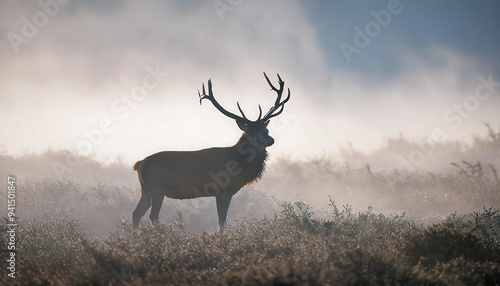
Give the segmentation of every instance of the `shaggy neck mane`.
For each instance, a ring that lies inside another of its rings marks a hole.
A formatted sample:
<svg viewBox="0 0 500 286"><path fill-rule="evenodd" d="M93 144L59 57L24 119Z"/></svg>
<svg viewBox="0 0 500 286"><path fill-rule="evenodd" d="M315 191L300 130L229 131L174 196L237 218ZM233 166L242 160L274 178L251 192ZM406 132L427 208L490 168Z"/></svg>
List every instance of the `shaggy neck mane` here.
<svg viewBox="0 0 500 286"><path fill-rule="evenodd" d="M242 174L247 182L247 184L253 183L261 178L265 170L265 166L268 155L267 151L264 149L267 147L257 144L259 143L252 143L249 137L245 131L237 143L232 147L236 153L236 157L239 164L243 168Z"/></svg>

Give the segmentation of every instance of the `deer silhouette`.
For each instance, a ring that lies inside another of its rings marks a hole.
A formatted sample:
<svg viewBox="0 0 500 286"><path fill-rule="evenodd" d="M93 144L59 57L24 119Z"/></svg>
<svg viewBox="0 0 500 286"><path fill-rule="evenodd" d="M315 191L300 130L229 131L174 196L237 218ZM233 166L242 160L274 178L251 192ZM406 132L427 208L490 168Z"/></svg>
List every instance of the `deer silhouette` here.
<svg viewBox="0 0 500 286"><path fill-rule="evenodd" d="M224 230L228 210L232 197L243 187L256 181L262 177L268 155L266 148L274 144L274 140L269 134L267 127L271 118L277 116L283 112L285 103L290 99L290 92L288 88L288 96L281 102L285 82L278 76L279 89L275 87L264 72L265 78L272 90L277 93L276 102L262 118L262 109L259 104L259 118L254 121L248 120L237 101L237 106L241 116L237 115L226 110L218 103L213 94L211 79L208 80L208 96L203 83L202 88L202 94L198 91L200 103L205 99L210 101L221 113L230 118L234 119L243 133L235 145L228 147L217 147L193 151L166 151L153 154L140 161L136 162L133 168L137 171L141 189L141 196L138 204L132 215L134 227L138 227L141 218L151 206L150 218L153 223L157 222L162 203L165 196L175 199L186 199L215 196L220 230Z"/></svg>

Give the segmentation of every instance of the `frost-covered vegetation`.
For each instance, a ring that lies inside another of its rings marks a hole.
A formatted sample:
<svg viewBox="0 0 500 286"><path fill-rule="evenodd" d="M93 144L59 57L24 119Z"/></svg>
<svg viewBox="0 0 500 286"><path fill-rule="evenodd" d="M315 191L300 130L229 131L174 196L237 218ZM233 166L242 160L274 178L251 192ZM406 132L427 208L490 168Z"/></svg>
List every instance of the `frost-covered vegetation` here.
<svg viewBox="0 0 500 286"><path fill-rule="evenodd" d="M193 234L185 231L178 225L145 226L137 232L126 225L120 231L103 238L92 238L85 233L79 221L62 219L30 223L23 226L19 232L19 245L18 278L12 280L4 275L1 279L4 285L90 285L124 285L274 285L374 285L381 284L424 285L494 285L500 281L500 216L497 210L491 208L468 215L451 214L442 222L425 226L403 216L392 216L376 215L369 210L355 215L347 206L341 210L335 204L331 204L331 219L315 219L307 205L299 202L294 205L288 203L282 204L282 210L276 217L244 222L229 228L223 235L216 233Z"/></svg>
<svg viewBox="0 0 500 286"><path fill-rule="evenodd" d="M412 285L433 284L474 285L495 284L500 280L500 181L500 132L488 127L488 134L468 144L456 142L439 143L418 165L401 168L400 159L423 145L403 138L390 139L385 147L370 154L362 154L352 149L343 151L340 156L323 156L300 161L286 158L273 158L262 181L244 189L235 196L229 210L227 231L221 236L217 231L217 218L214 198L187 200L164 200L158 227L151 227L145 215L140 231L130 230L130 217L139 197L139 187L136 175L129 164L118 162L104 164L94 159L72 154L71 158L78 164L65 171L64 177L56 176L53 165L66 162L69 153L65 151L48 151L43 154L30 154L22 156L0 155L0 176L11 174L17 176L18 255L16 280L4 275L0 279L0 284L13 285L135 284L208 285L241 284L312 285L321 284L350 285L397 284ZM2 251L5 249L6 231L2 231ZM7 205L6 196L0 196L0 204Z"/></svg>

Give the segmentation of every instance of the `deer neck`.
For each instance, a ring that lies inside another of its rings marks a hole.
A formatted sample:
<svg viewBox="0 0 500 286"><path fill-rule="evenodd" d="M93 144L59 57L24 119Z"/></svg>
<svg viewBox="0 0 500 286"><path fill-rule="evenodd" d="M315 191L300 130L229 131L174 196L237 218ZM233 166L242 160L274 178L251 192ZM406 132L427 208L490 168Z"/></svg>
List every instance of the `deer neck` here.
<svg viewBox="0 0 500 286"><path fill-rule="evenodd" d="M236 160L242 168L242 174L249 183L257 180L261 178L265 169L265 164L268 157L268 154L266 150L266 147L258 143L257 140L253 139L244 132L237 143L232 147Z"/></svg>

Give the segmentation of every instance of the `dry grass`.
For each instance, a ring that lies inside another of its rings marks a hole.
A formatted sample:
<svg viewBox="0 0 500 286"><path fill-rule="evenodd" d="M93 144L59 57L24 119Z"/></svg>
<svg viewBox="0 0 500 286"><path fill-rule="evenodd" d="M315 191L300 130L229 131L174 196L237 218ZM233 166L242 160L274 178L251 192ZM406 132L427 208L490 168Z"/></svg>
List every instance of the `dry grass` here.
<svg viewBox="0 0 500 286"><path fill-rule="evenodd" d="M31 223L19 229L18 276L14 281L4 275L0 281L4 285L124 285L158 284L171 285L373 285L379 284L408 285L494 285L500 281L500 214L492 208L466 215L450 215L444 222L424 226L402 216L389 217L368 211L354 215L347 209L341 212L333 204L331 220L316 219L305 204L299 202L294 205L288 203L282 204L282 212L273 218L265 218L258 221L246 222L230 228L222 235L215 233L191 234L171 225L145 226L138 231L130 229L128 225L124 225L121 231L104 238L89 238L77 220L51 220L38 223Z"/></svg>

